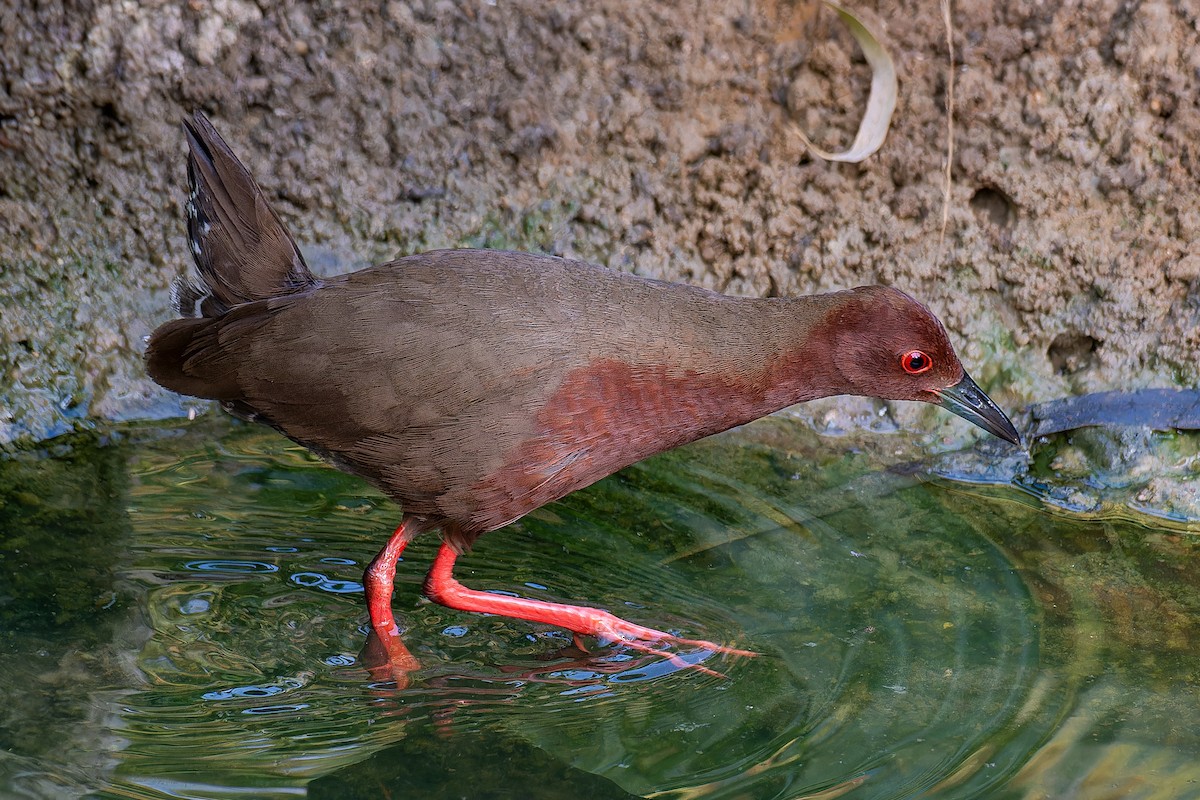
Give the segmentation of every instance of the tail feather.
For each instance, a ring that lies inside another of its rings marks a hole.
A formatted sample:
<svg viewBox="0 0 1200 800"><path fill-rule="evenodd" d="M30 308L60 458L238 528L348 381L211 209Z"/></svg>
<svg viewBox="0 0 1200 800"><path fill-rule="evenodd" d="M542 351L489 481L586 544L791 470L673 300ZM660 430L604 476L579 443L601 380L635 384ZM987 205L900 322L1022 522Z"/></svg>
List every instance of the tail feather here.
<svg viewBox="0 0 1200 800"><path fill-rule="evenodd" d="M172 302L183 317L162 325L151 335L145 356L148 373L156 382L175 392L237 404L244 392L238 371L245 354L241 345L254 338L247 329L270 323L269 300L319 286L284 225L252 177L203 114L197 112L182 123L190 150L188 162L189 195L187 206L189 243L199 275L176 284Z"/></svg>
<svg viewBox="0 0 1200 800"><path fill-rule="evenodd" d="M161 386L181 394L226 401L238 398L241 393L237 378L236 363L224 357L217 338L219 334L219 321L208 318L189 318L173 320L159 327L152 336L146 351L145 360L148 375Z"/></svg>
<svg viewBox="0 0 1200 800"><path fill-rule="evenodd" d="M188 162L189 196L187 206L189 244L199 275L199 284L187 281L176 286L175 302L181 314L194 317L197 300L203 317L219 316L235 305L309 289L318 284L289 233L245 166L238 159L206 117L198 111L182 122L190 151Z"/></svg>
<svg viewBox="0 0 1200 800"><path fill-rule="evenodd" d="M219 317L182 318L170 321L158 327L150 337L145 356L147 373L159 384L177 393L229 402L241 399L245 390L244 377L241 373L247 353L247 343L255 342L263 327L270 325L269 303L264 301L242 305Z"/></svg>

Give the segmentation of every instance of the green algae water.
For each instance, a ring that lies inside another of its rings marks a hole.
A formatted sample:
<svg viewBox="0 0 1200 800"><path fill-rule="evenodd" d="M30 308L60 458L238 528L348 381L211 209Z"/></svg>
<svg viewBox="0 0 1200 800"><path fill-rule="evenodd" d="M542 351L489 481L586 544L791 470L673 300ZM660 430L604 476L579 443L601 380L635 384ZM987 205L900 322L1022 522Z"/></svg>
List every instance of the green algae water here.
<svg viewBox="0 0 1200 800"><path fill-rule="evenodd" d="M1145 434L1114 449L1175 461L1180 473L1148 478L1143 460L1111 458L1103 469L1082 469L1100 434L1040 444L1030 465L1009 450L897 456L899 436L821 437L785 418L769 419L641 463L482 539L457 572L467 586L545 599L591 602L638 622L755 650L759 658L707 657L723 679L615 646L576 651L568 634L528 623L452 611L420 600L420 584L437 545L432 538L411 545L398 569L394 609L421 668L406 687L370 675L360 655L367 624L360 575L398 520L397 507L359 481L327 467L273 432L211 416L193 423L130 427L60 439L0 463L0 797L33 798L625 798L1200 798L1200 538L1185 501L1197 448L1192 437Z"/></svg>

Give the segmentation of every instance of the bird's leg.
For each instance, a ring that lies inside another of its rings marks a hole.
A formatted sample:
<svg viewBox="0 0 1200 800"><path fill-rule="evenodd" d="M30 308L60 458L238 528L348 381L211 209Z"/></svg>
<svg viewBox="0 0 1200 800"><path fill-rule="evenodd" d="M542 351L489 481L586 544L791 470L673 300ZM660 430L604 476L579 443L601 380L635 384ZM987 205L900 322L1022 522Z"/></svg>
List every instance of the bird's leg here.
<svg viewBox="0 0 1200 800"><path fill-rule="evenodd" d="M413 522L406 517L392 534L387 543L374 558L365 571L363 580L372 628L381 635L398 633L391 607L397 561L414 535Z"/></svg>
<svg viewBox="0 0 1200 800"><path fill-rule="evenodd" d="M408 684L408 674L419 667L419 663L406 647L394 619L391 605L397 561L408 543L416 533L414 521L406 517L395 530L387 543L367 567L363 580L372 630L363 654L368 670L375 676L381 667L388 669L400 688Z"/></svg>
<svg viewBox="0 0 1200 800"><path fill-rule="evenodd" d="M601 609L521 598L468 589L453 577L452 572L457 554L448 544L443 543L425 580L424 593L435 602L459 610L494 614L562 627L577 635L592 635L606 641L621 641L635 649L661 656L682 668L694 668L707 673L719 675L711 670L682 660L676 655L652 648L648 643L661 642L695 647L710 651L753 657L753 652L723 646L705 641L680 638L665 632L629 622Z"/></svg>

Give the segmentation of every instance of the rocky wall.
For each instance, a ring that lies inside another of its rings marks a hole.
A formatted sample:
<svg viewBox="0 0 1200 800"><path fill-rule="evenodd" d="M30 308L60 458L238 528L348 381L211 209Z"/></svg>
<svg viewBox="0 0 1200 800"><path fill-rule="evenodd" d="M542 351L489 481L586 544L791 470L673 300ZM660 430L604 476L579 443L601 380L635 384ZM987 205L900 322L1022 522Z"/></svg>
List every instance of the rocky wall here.
<svg viewBox="0 0 1200 800"><path fill-rule="evenodd" d="M1200 202L1200 33L1194 4L1137 1L966 3L954 7L954 158L948 224L941 241L949 53L938 3L858 2L882 25L902 78L892 130L881 152L863 164L831 164L809 157L790 127L798 121L823 145L845 144L852 138L870 78L862 56L833 14L811 3L492 0L365 3L60 1L0 6L0 441L44 437L85 419L184 414L189 404L153 388L140 367L144 336L169 315L167 286L188 264L182 211L185 145L178 120L193 107L209 114L259 180L319 272L343 270L423 249L465 245L543 250L736 293L793 294L874 282L894 283L925 300L946 320L973 375L1006 406L1089 389L1194 383L1200 350Z"/></svg>

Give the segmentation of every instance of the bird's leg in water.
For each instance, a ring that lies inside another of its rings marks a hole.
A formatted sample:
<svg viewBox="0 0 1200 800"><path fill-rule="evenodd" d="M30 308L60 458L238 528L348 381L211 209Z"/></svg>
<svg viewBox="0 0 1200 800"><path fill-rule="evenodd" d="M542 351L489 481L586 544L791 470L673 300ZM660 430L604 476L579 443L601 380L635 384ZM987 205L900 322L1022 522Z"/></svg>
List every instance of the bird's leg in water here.
<svg viewBox="0 0 1200 800"><path fill-rule="evenodd" d="M387 543L366 569L363 580L372 629L364 653L364 661L373 677L392 677L401 689L408 684L408 674L419 668L419 663L406 647L394 619L391 605L397 561L408 543L416 533L414 521L406 517L395 530Z"/></svg>
<svg viewBox="0 0 1200 800"><path fill-rule="evenodd" d="M664 657L681 668L693 668L711 674L720 675L699 665L686 662L677 655L652 648L649 643L661 642L740 656L755 656L753 652L720 645L705 641L680 638L668 633L629 622L601 609L548 602L467 589L453 577L452 572L457 554L449 545L443 543L425 581L424 592L433 601L454 609L505 616L562 627L576 634L595 636L605 641L619 641L635 649Z"/></svg>

